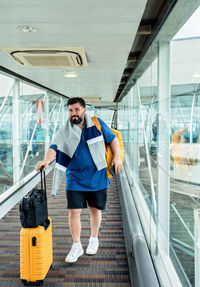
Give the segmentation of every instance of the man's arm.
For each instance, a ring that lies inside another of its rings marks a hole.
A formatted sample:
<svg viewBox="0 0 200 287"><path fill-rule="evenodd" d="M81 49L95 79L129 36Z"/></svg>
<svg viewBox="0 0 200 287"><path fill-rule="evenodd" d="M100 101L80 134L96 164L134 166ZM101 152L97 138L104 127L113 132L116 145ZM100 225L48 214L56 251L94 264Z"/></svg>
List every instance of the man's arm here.
<svg viewBox="0 0 200 287"><path fill-rule="evenodd" d="M42 166L44 166L44 170L46 170L49 164L55 159L56 155L56 151L55 151L52 149L50 147L46 154L44 160L38 162L35 167L36 171L39 171Z"/></svg>
<svg viewBox="0 0 200 287"><path fill-rule="evenodd" d="M120 155L119 142L117 138L116 136L110 144L113 154L112 166L113 164L115 167L115 172L116 174L119 173L122 168L122 162L120 158Z"/></svg>

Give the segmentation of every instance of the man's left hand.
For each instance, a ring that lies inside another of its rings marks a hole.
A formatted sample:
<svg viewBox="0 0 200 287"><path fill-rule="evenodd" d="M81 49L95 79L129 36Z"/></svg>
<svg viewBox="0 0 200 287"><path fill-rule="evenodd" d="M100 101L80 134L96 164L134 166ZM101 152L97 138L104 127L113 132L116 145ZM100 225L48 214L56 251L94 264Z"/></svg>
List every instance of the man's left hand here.
<svg viewBox="0 0 200 287"><path fill-rule="evenodd" d="M120 158L121 157L116 156L118 157L113 157L112 163L112 167L114 164L115 170L116 175L118 173L122 170L123 164L122 166L122 162Z"/></svg>

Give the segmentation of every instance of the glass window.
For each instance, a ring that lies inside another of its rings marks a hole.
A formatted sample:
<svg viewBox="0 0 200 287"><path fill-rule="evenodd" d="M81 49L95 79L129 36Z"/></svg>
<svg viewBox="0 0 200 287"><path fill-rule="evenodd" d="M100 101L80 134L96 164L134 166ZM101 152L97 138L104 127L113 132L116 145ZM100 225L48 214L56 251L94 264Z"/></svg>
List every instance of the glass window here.
<svg viewBox="0 0 200 287"><path fill-rule="evenodd" d="M11 186L13 181L12 176L12 104L13 88L14 82L13 78L7 76L3 74L0 74L0 171L1 175L0 186L0 194L7 190Z"/></svg>
<svg viewBox="0 0 200 287"><path fill-rule="evenodd" d="M154 56L154 61L152 58L152 63L130 91L119 104L118 119L118 128L121 131L123 138L125 150L125 166L128 177L129 183L132 188L133 196L135 196L136 192L141 192L137 206L141 213L149 219L144 222L144 229L151 243L151 226L149 227L148 222L150 226L152 222L151 217L153 218L155 227L156 221L156 184L157 162L157 152L156 154L158 135L158 116L157 93L157 57Z"/></svg>
<svg viewBox="0 0 200 287"><path fill-rule="evenodd" d="M110 127L111 127L113 115L114 114L114 110L107 109L103 108L95 108L95 110L94 111L96 116L100 118Z"/></svg>
<svg viewBox="0 0 200 287"><path fill-rule="evenodd" d="M53 134L57 132L61 125L65 121L67 112L66 105L66 100L52 93L49 93L44 90L4 74L0 74L0 157L0 168L1 172L0 189L0 194L19 182L22 178L23 179L33 171L38 160L44 158L45 150L49 145L52 138ZM48 101L49 117L47 120L47 103Z"/></svg>
<svg viewBox="0 0 200 287"><path fill-rule="evenodd" d="M187 279L190 282L191 286L195 286L195 255L197 247L194 234L195 227L194 212L200 208L200 182L199 178L200 170L200 147L199 143L200 127L200 85L200 56L199 52L200 42L200 34L197 28L200 24L200 7L192 16L177 34L171 42L171 89L172 93L171 104L171 151L170 164L171 168L170 173L170 236L171 250L170 255L173 261L182 283Z"/></svg>

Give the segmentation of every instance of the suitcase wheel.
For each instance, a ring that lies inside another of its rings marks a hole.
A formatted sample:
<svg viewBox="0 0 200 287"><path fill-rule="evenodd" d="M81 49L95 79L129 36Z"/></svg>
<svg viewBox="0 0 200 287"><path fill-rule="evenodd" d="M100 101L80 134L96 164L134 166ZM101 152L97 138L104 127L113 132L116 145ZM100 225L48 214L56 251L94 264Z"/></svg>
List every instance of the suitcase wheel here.
<svg viewBox="0 0 200 287"><path fill-rule="evenodd" d="M43 284L43 280L39 280L35 282L27 282L27 281L23 279L21 280L24 285L27 286L42 286Z"/></svg>

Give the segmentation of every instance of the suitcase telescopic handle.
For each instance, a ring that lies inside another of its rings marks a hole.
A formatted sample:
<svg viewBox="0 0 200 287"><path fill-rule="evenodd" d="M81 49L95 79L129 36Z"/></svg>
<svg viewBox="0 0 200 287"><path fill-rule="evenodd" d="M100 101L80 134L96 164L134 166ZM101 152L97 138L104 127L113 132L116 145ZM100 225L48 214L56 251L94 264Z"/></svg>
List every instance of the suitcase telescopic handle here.
<svg viewBox="0 0 200 287"><path fill-rule="evenodd" d="M44 167L43 165L40 169L41 181L41 188L43 191L43 181L44 183L44 189L46 197L47 199L46 188L46 182L45 173L44 169L43 171Z"/></svg>

